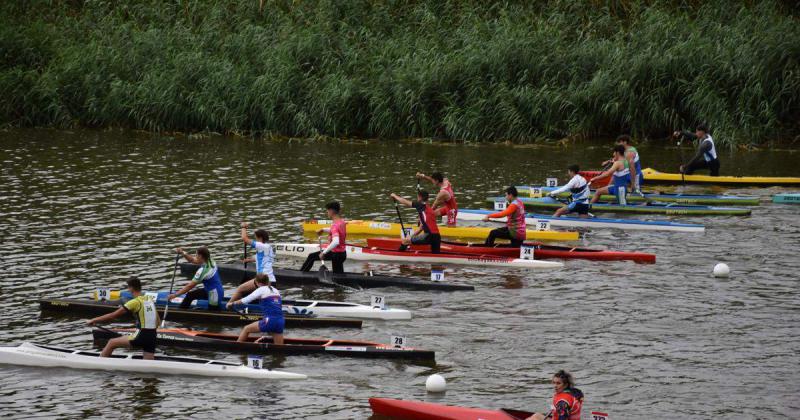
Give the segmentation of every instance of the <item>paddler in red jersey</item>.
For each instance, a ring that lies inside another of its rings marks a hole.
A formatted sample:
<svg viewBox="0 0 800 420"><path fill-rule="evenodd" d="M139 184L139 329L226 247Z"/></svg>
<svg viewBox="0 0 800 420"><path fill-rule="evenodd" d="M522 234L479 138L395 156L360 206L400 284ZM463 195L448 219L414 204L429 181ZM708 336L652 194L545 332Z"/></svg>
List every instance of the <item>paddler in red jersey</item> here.
<svg viewBox="0 0 800 420"><path fill-rule="evenodd" d="M393 200L402 205L408 207L412 207L417 210L419 221L418 226L409 237L404 237L400 250L405 250L410 244L419 245L430 245L431 253L435 254L440 253L441 238L434 210L428 205L429 193L424 190L417 190L417 201L412 201L392 193L390 195Z"/></svg>
<svg viewBox="0 0 800 420"><path fill-rule="evenodd" d="M552 382L555 393L551 407L551 411L547 414L536 413L526 420L544 420L550 418L554 420L581 420L581 410L584 396L582 392L574 386L574 380L571 374L563 370L560 370L553 375Z"/></svg>
<svg viewBox="0 0 800 420"><path fill-rule="evenodd" d="M300 271L310 271L316 261L323 260L328 260L332 261L332 269L333 273L344 273L344 263L347 257L346 250L346 222L341 216L341 204L337 201L333 201L326 204L326 211L328 216L332 220L330 228L321 229L317 231L318 236L328 232L329 241L327 246L319 251L309 254L306 260L302 266Z"/></svg>
<svg viewBox="0 0 800 420"><path fill-rule="evenodd" d="M518 198L518 192L516 187L512 186L506 189L506 194L507 206L505 210L488 215L483 218L484 223L494 218L507 218L506 227L494 229L490 232L485 242L485 246L494 246L495 239L509 239L512 246L517 247L521 246L526 238L526 230L525 211L524 204Z"/></svg>
<svg viewBox="0 0 800 420"><path fill-rule="evenodd" d="M458 208L451 182L439 172L435 172L429 176L418 172L415 176L419 179L423 179L427 180L439 188L439 190L432 206L437 216L442 216L446 215L447 219L447 225L451 226L456 224Z"/></svg>

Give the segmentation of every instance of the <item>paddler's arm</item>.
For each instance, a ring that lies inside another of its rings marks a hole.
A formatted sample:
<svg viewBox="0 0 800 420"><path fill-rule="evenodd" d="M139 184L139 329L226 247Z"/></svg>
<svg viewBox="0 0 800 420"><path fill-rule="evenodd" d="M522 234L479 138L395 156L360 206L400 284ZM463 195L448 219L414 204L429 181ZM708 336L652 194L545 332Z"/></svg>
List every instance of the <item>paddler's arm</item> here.
<svg viewBox="0 0 800 420"><path fill-rule="evenodd" d="M450 199L450 193L442 189L440 189L433 203L431 208L436 209L437 209L445 203Z"/></svg>
<svg viewBox="0 0 800 420"><path fill-rule="evenodd" d="M493 213L488 215L483 218L483 221L489 221L489 219L495 219L509 216L513 214L517 209L517 205L514 203L508 205L506 209L500 212Z"/></svg>
<svg viewBox="0 0 800 420"><path fill-rule="evenodd" d="M433 184L435 184L435 180L432 178L420 172L417 172L415 176L419 179L423 179Z"/></svg>
<svg viewBox="0 0 800 420"><path fill-rule="evenodd" d="M575 177L573 177L568 183L552 191L547 195L553 197L554 197L562 193L567 191L572 188L574 188L577 186Z"/></svg>
<svg viewBox="0 0 800 420"><path fill-rule="evenodd" d="M412 207L412 202L409 200L405 198L399 196L391 192L390 196L393 200L402 205L406 207Z"/></svg>
<svg viewBox="0 0 800 420"><path fill-rule="evenodd" d="M241 225L241 238L246 245L249 246L251 245L252 241L249 237L247 231L247 227L250 225L246 222L242 222Z"/></svg>
<svg viewBox="0 0 800 420"><path fill-rule="evenodd" d="M177 253L184 257L187 261L188 262L194 264L200 264L198 257L187 253L181 248L176 248L175 251Z"/></svg>
<svg viewBox="0 0 800 420"><path fill-rule="evenodd" d="M195 287L198 284L193 281L189 281L183 288L176 292L172 294L168 295L168 299L166 300L170 301L173 299L177 296L187 293Z"/></svg>
<svg viewBox="0 0 800 420"><path fill-rule="evenodd" d="M631 186L630 191L634 191L636 188L638 180L638 175L635 168L634 159L632 153L626 152L625 157L629 164L630 177L631 181Z"/></svg>
<svg viewBox="0 0 800 420"><path fill-rule="evenodd" d="M103 323L114 319L123 315L128 311L124 307L120 307L115 311L111 313L104 315L88 320L87 319L87 324L90 326L100 323Z"/></svg>
<svg viewBox="0 0 800 420"><path fill-rule="evenodd" d="M592 178L589 182L591 183L597 180L605 179L613 174L617 168L618 164L619 165L623 163L620 161L616 161L610 168L601 174Z"/></svg>

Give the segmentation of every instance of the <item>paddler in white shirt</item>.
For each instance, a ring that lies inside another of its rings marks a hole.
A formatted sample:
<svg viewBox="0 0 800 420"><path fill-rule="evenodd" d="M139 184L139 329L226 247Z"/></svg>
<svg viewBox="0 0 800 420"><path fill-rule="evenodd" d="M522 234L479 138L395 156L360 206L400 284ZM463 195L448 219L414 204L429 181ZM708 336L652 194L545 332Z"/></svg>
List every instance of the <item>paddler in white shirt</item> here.
<svg viewBox="0 0 800 420"><path fill-rule="evenodd" d="M576 163L568 167L568 173L570 180L567 184L547 194L553 198L564 192L569 191L571 194L572 201L567 205L556 210L553 216L556 217L571 213L578 213L579 217L585 218L589 217L589 212L591 208L589 203L590 193L589 183L584 177L579 174L579 167Z"/></svg>

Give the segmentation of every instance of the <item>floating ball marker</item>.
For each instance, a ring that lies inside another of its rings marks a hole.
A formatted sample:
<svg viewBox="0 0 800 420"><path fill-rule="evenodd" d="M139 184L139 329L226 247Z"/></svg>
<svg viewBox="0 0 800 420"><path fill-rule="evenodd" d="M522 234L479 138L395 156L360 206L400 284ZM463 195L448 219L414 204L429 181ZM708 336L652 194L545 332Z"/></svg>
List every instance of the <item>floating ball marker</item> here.
<svg viewBox="0 0 800 420"><path fill-rule="evenodd" d="M426 391L433 393L440 393L446 391L446 381L444 377L438 374L433 374L428 377L426 381Z"/></svg>
<svg viewBox="0 0 800 420"><path fill-rule="evenodd" d="M398 348L406 347L408 344L406 337L402 336L394 336L394 335L390 337L390 342L393 347Z"/></svg>
<svg viewBox="0 0 800 420"><path fill-rule="evenodd" d="M259 369L259 370L263 368L263 357L259 355L248 355L247 360L247 366L253 369Z"/></svg>
<svg viewBox="0 0 800 420"><path fill-rule="evenodd" d="M558 185L558 179L556 178L547 178L546 180L546 184L544 184L548 187L557 187Z"/></svg>
<svg viewBox="0 0 800 420"><path fill-rule="evenodd" d="M714 266L713 273L714 277L721 278L725 278L729 277L730 273L730 269L728 265L724 263L719 263Z"/></svg>
<svg viewBox="0 0 800 420"><path fill-rule="evenodd" d="M443 281L445 277L444 270L432 270L431 273L431 281L438 282L439 282Z"/></svg>
<svg viewBox="0 0 800 420"><path fill-rule="evenodd" d="M385 310L386 308L386 304L385 297L383 296L378 296L375 295L371 296L371 307L377 309Z"/></svg>

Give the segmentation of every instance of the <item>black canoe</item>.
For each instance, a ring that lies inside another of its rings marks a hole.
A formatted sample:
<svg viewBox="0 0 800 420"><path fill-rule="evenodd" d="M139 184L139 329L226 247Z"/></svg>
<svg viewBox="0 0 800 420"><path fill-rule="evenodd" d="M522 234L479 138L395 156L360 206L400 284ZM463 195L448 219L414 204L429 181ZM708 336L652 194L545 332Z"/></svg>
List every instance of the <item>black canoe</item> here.
<svg viewBox="0 0 800 420"><path fill-rule="evenodd" d="M171 306L168 312L167 320L189 322L203 322L224 324L241 325L257 321L262 318L260 314L244 314L228 311L219 311L199 309L179 309ZM74 315L103 315L114 311L120 306L119 302L109 302L74 299L44 299L39 301L41 310ZM326 318L304 315L285 315L286 328L312 328L333 327L362 328L362 320L346 318ZM159 311L163 311L163 305L158 305Z"/></svg>
<svg viewBox="0 0 800 420"><path fill-rule="evenodd" d="M445 291L466 290L474 290L474 286L443 283L412 278L352 273L335 274L329 273L331 282L339 285L357 288L368 288L397 287L418 290L441 290ZM305 272L299 270L275 268L274 272L278 288L283 288L303 286L325 286L319 279L319 273L315 271ZM247 267L246 274L242 263L235 264L218 264L218 268L221 279L225 282L238 283L255 276L255 268L252 264ZM181 274L186 277L192 277L200 266L189 263L180 263Z"/></svg>
<svg viewBox="0 0 800 420"><path fill-rule="evenodd" d="M206 350L216 350L254 354L277 354L294 355L323 354L347 357L368 358L381 358L415 360L421 360L435 362L435 352L410 348L394 348L387 344L359 341L325 339L285 338L282 345L273 344L270 337L266 337L265 342L255 344L256 337L251 337L249 342L237 342L237 336L232 334L223 334L181 329L158 329L158 345L190 348ZM101 342L117 336L114 331L123 334L132 332L132 329L122 329L108 330L94 329L93 336L96 341Z"/></svg>

